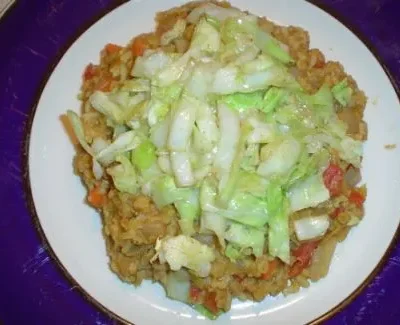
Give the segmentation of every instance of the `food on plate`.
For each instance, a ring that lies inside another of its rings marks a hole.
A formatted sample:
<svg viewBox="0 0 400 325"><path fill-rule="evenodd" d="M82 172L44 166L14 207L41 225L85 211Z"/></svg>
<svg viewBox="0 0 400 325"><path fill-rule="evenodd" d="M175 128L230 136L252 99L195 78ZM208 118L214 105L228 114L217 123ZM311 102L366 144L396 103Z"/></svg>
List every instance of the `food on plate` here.
<svg viewBox="0 0 400 325"><path fill-rule="evenodd" d="M138 285L146 278L161 283L165 288L168 297L191 305L211 319L229 310L233 298L261 301L265 296L294 293L327 275L335 248L362 219L366 188L360 185L363 142L367 136L366 124L362 119L367 98L340 63L328 61L318 49L310 49L308 32L299 27L283 26L232 7L227 2L195 2L157 14L157 31L136 37L126 47L110 43L102 50L100 64L88 64L83 76L81 115L68 110L68 116L80 144L74 162L75 169L88 189L87 202L101 212L105 240L112 270L124 281Z"/></svg>

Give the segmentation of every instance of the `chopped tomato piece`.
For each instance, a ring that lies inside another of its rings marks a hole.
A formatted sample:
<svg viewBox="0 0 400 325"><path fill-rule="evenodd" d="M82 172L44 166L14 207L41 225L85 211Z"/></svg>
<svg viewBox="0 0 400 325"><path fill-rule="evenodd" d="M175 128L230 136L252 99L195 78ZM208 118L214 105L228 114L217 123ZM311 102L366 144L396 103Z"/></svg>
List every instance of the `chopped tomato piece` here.
<svg viewBox="0 0 400 325"><path fill-rule="evenodd" d="M358 207L361 207L363 204L365 200L365 198L363 194L356 190L352 190L349 196L349 201L353 203Z"/></svg>
<svg viewBox="0 0 400 325"><path fill-rule="evenodd" d="M107 92L111 91L113 78L105 78L103 80L102 78L96 86L96 90L103 91L103 92Z"/></svg>
<svg viewBox="0 0 400 325"><path fill-rule="evenodd" d="M328 166L328 168L324 171L323 175L324 183L327 188L332 196L337 196L341 193L344 174L343 170L337 165L332 163Z"/></svg>
<svg viewBox="0 0 400 325"><path fill-rule="evenodd" d="M261 279L263 280L267 280L271 279L275 272L277 268L279 263L277 259L274 259L268 263L268 268L266 272L261 275Z"/></svg>
<svg viewBox="0 0 400 325"><path fill-rule="evenodd" d="M197 287L192 285L190 288L189 296L193 303L198 301L200 296L202 292L202 290L201 289Z"/></svg>
<svg viewBox="0 0 400 325"><path fill-rule="evenodd" d="M214 292L208 292L203 303L204 307L214 314L216 314L219 312L219 308L217 306L216 297L216 293Z"/></svg>
<svg viewBox="0 0 400 325"><path fill-rule="evenodd" d="M304 243L302 244L297 248L292 251L292 255L296 258L296 262L291 266L288 273L289 277L294 277L298 275L307 267L308 267L311 261L313 254L319 243L319 241L312 241L310 242Z"/></svg>
<svg viewBox="0 0 400 325"><path fill-rule="evenodd" d="M89 203L93 206L97 208L101 208L104 204L106 200L106 195L101 188L100 185L96 185L89 191L88 198L87 198Z"/></svg>
<svg viewBox="0 0 400 325"><path fill-rule="evenodd" d="M295 277L301 274L304 269L305 268L300 261L296 261L289 269L288 273L288 277L291 278Z"/></svg>
<svg viewBox="0 0 400 325"><path fill-rule="evenodd" d="M325 66L325 62L322 60L317 60L315 64L314 63L314 68L319 68L317 69L322 68Z"/></svg>
<svg viewBox="0 0 400 325"><path fill-rule="evenodd" d="M317 247L319 243L319 241L311 241L302 244L297 248L292 251L292 255L297 258L295 259L308 267L308 265L311 259L312 255L314 251Z"/></svg>
<svg viewBox="0 0 400 325"><path fill-rule="evenodd" d="M331 218L333 219L337 218L340 214L344 212L344 208L343 207L339 207L335 209L330 215Z"/></svg>
<svg viewBox="0 0 400 325"><path fill-rule="evenodd" d="M147 43L144 39L139 37L135 39L132 45L132 54L135 56L142 56L144 52L147 48L148 44Z"/></svg>
<svg viewBox="0 0 400 325"><path fill-rule="evenodd" d="M244 279L245 278L241 275L236 274L232 276L236 279L236 282L237 280L240 284Z"/></svg>
<svg viewBox="0 0 400 325"><path fill-rule="evenodd" d="M122 47L118 45L111 43L110 43L106 45L105 50L108 51L106 52L110 54L117 53L120 49L121 51Z"/></svg>
<svg viewBox="0 0 400 325"><path fill-rule="evenodd" d="M92 79L95 75L96 73L96 69L94 65L92 64L88 64L84 72L83 77L85 81Z"/></svg>

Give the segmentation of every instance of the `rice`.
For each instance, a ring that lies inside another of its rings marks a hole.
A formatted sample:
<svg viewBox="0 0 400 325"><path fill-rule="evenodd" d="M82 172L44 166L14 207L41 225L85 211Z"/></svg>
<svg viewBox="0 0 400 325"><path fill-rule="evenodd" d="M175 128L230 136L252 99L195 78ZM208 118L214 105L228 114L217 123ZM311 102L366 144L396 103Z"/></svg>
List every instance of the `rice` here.
<svg viewBox="0 0 400 325"><path fill-rule="evenodd" d="M150 261L155 254L154 245L157 239L167 236L174 236L180 233L177 212L171 205L159 211L149 198L143 195L137 196L117 191L110 177L105 174L101 180L101 186L107 194L107 199L100 209L103 223L103 231L111 268L123 281L138 285L145 279L157 281L165 285L168 273L171 272L168 265ZM210 275L205 278L193 278L193 285L202 291L199 302L205 299L205 292L215 293L217 307L225 311L229 310L231 301L234 297L259 301L270 295L275 296L281 293L285 295L297 292L302 288L308 288L311 279L309 267L291 278L288 271L296 262L294 257L290 266L278 261L270 277L263 278L263 274L268 271L271 257L266 255L257 258L249 257L236 263L231 262L226 256L219 254L213 263ZM347 77L353 92L351 107L345 113L339 113L339 117L349 125L349 133L354 139L365 140L367 136L366 126L362 119L367 98L352 77L346 73L340 63L327 60L319 49L310 49L310 38L308 32L299 27L289 26L280 26L265 18L259 18L259 25L287 46L290 54L296 60L293 72L301 86L310 94L315 93L324 83L332 86ZM82 118L86 140L90 143L96 138L112 140L112 129L108 127L105 118L91 107L88 99L95 90L109 91L127 80L135 60L132 50L135 38L126 47L122 47L116 52L102 51L99 65L90 64L86 70L80 96L82 100ZM349 224L353 217L363 218L363 208L349 201L348 196L352 188L343 188L343 195L334 198L313 209L307 209L294 214L290 217L291 239L292 249L300 245L293 231L293 221L304 216L317 215L322 212L332 215L340 209L339 213L333 217L328 233L322 238L322 242L330 240L331 246L344 240L353 224ZM156 32L137 36L148 44L148 48L158 48L160 44L160 35L171 28L179 18L186 18L189 12L201 3L195 2L157 14L158 26ZM91 156L79 148L74 162L75 170L89 190L100 183L93 176ZM163 47L167 51L172 52L181 51L192 37L194 25L188 24L182 40ZM318 279L323 276L314 265L312 279ZM337 157L337 163L345 169L349 166ZM228 7L229 3L217 3ZM322 264L319 268L323 269L328 266Z"/></svg>

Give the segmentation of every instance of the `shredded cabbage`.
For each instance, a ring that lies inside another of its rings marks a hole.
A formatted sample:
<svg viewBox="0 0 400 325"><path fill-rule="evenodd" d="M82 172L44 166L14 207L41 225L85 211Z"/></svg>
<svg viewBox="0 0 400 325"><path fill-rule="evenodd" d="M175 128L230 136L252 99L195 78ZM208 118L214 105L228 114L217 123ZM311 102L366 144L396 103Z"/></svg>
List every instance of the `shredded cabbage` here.
<svg viewBox="0 0 400 325"><path fill-rule="evenodd" d="M328 215L318 216L308 217L300 219L294 221L294 226L295 232L297 237L300 241L313 239L324 235L328 229L330 224L329 217Z"/></svg>
<svg viewBox="0 0 400 325"><path fill-rule="evenodd" d="M323 179L321 174L316 174L311 176L305 180L301 182L296 184L289 189L289 193L290 207L292 211L296 211L311 207L314 207L323 202L329 199L330 195L328 189L325 187Z"/></svg>
<svg viewBox="0 0 400 325"><path fill-rule="evenodd" d="M138 190L137 176L134 168L127 157L120 155L116 159L120 164L107 168L107 172L112 178L115 186L119 191L134 194L136 194Z"/></svg>
<svg viewBox="0 0 400 325"><path fill-rule="evenodd" d="M141 143L137 148L132 151L132 161L138 169L142 170L142 171L147 169L151 166L153 165L157 158L155 150L155 146L148 140L146 140Z"/></svg>
<svg viewBox="0 0 400 325"><path fill-rule="evenodd" d="M279 258L286 263L290 263L289 228L289 212L287 196L279 179L275 179L268 185L266 198L268 213L271 216L268 222L268 248L271 255Z"/></svg>
<svg viewBox="0 0 400 325"><path fill-rule="evenodd" d="M220 169L230 171L226 169L228 169L231 165L234 159L238 144L240 136L240 122L239 117L237 113L231 110L223 104L218 104L218 118L219 122L220 134L221 134L215 159L215 166Z"/></svg>
<svg viewBox="0 0 400 325"><path fill-rule="evenodd" d="M151 86L151 99L148 103L146 110L147 110L148 120L148 125L152 126L161 121L165 118L170 110L179 98L180 98L183 88L179 83L174 83L166 87Z"/></svg>
<svg viewBox="0 0 400 325"><path fill-rule="evenodd" d="M182 193L182 199L175 201L175 206L180 216L180 226L183 234L188 235L192 235L195 231L194 226L194 222L199 216L200 211L200 207L198 193L198 189L189 189Z"/></svg>
<svg viewBox="0 0 400 325"><path fill-rule="evenodd" d="M67 116L71 124L74 131L74 133L83 149L88 153L94 157L94 153L92 149L87 142L85 138L84 130L80 117L74 112L68 109Z"/></svg>
<svg viewBox="0 0 400 325"><path fill-rule="evenodd" d="M353 90L348 84L347 79L344 79L333 87L332 90L333 95L336 100L342 105L340 106L348 106L351 100L351 98L353 94Z"/></svg>
<svg viewBox="0 0 400 325"><path fill-rule="evenodd" d="M170 272L168 273L165 287L168 297L172 299L181 301L185 303L189 301L190 288L191 286L189 273L185 270L182 269L176 272Z"/></svg>
<svg viewBox="0 0 400 325"><path fill-rule="evenodd" d="M301 151L301 146L299 142L293 138L289 138L282 141L277 140L277 142L265 145L261 150L261 162L258 167L257 173L265 177L270 177L276 175L281 175L287 173L296 163L300 155Z"/></svg>
<svg viewBox="0 0 400 325"><path fill-rule="evenodd" d="M174 55L166 53L161 50L154 51L152 50L146 50L143 56L136 57L135 63L132 69L131 74L132 76L142 78L151 79L156 76L158 72L167 66L172 63L175 58L179 57L179 55Z"/></svg>
<svg viewBox="0 0 400 325"><path fill-rule="evenodd" d="M158 207L161 208L167 205L180 200L184 199L182 191L176 187L173 177L167 175L156 180L155 180L154 184L152 188L152 198Z"/></svg>
<svg viewBox="0 0 400 325"><path fill-rule="evenodd" d="M205 14L210 17L218 21L223 21L230 17L236 17L242 14L240 10L233 8L224 8L216 5L212 3L208 3L198 7L191 11L187 19L190 23L197 23L200 17Z"/></svg>
<svg viewBox="0 0 400 325"><path fill-rule="evenodd" d="M222 101L228 106L236 110L241 111L249 109L255 109L259 108L263 106L263 91L257 91L252 93L235 93L223 96L222 97Z"/></svg>
<svg viewBox="0 0 400 325"><path fill-rule="evenodd" d="M177 151L182 152L186 150L193 130L196 117L196 106L194 102L191 98L187 96L183 96L177 106L174 110L173 115L171 122L168 140L168 149L172 151Z"/></svg>
<svg viewBox="0 0 400 325"><path fill-rule="evenodd" d="M264 53L269 55L273 57L281 62L285 64L292 63L294 62L290 55L285 48L282 43L281 43L271 35L261 29L257 29L255 35L255 40L256 44Z"/></svg>
<svg viewBox="0 0 400 325"><path fill-rule="evenodd" d="M109 92L95 91L89 98L89 105L104 117L112 135L109 140L85 138L82 122L76 113L68 110L68 116L80 144L91 157L94 176L98 181L104 177L105 172L112 177L115 187L120 191L136 194L140 192L150 196L158 208L173 204L177 211L182 235L158 240L156 250L161 262L168 262L173 271L185 267L199 276L208 276L214 256L213 248L204 245L190 237L198 232L214 235L227 257L234 261L249 255L260 256L265 252L290 264L289 215L293 212L319 205L331 197L321 175L329 164L332 152L357 168L361 166L362 142L349 137L346 124L337 117L337 110L350 106L353 92L346 78L331 88L325 84L313 94L307 94L296 80L289 67L294 63L287 47L259 26L257 17L232 8L223 8L210 2L193 9L186 19L179 18L173 27L161 36L161 48L148 49L135 60L130 77ZM326 218L300 220L293 225L300 241L322 235L329 225ZM183 39L186 26L193 24L193 36L185 53L167 53L164 46ZM174 286L181 280L172 278L167 281L169 295L177 299L186 300L187 283L180 289Z"/></svg>
<svg viewBox="0 0 400 325"><path fill-rule="evenodd" d="M226 247L224 254L233 262L235 262L243 256L243 255L239 247L236 247L236 245L229 243Z"/></svg>
<svg viewBox="0 0 400 325"><path fill-rule="evenodd" d="M258 229L250 227L237 223L232 223L228 230L227 230L225 234L225 238L231 243L243 249L247 248L251 248L255 256L262 256L265 242L265 234L263 230Z"/></svg>
<svg viewBox="0 0 400 325"><path fill-rule="evenodd" d="M217 52L220 48L221 44L221 39L220 34L215 27L211 24L205 19L201 19L196 26L192 39L191 45L188 52L192 55L196 57L202 54L198 52L213 53Z"/></svg>
<svg viewBox="0 0 400 325"><path fill-rule="evenodd" d="M128 152L136 148L141 143L141 139L136 135L135 131L129 131L122 134L117 137L112 143L102 150L96 154L96 158L101 164L107 165L114 161L116 156L121 153Z"/></svg>
<svg viewBox="0 0 400 325"><path fill-rule="evenodd" d="M217 237L221 246L221 247L225 247L225 241L224 236L228 221L222 216L216 213L204 212L202 216L201 217L201 229L204 231L212 231Z"/></svg>
<svg viewBox="0 0 400 325"><path fill-rule="evenodd" d="M175 237L169 237L157 240L156 247L156 253L155 258L158 258L161 264L167 262L172 270L175 271L180 270L183 266L194 272L200 277L206 277L209 275L211 268L211 262L215 259L215 255L213 249L201 243L193 238L183 235L179 235Z"/></svg>
<svg viewBox="0 0 400 325"><path fill-rule="evenodd" d="M264 226L267 222L269 217L268 212L267 204L264 200L252 195L248 193L241 193L239 192L230 200L229 205L226 211L220 211L221 214L227 218L235 221L245 225L252 226L258 228Z"/></svg>
<svg viewBox="0 0 400 325"><path fill-rule="evenodd" d="M186 26L186 21L183 19L178 19L171 30L168 31L163 34L160 41L161 45L167 45L169 44L176 39L182 36L185 30Z"/></svg>

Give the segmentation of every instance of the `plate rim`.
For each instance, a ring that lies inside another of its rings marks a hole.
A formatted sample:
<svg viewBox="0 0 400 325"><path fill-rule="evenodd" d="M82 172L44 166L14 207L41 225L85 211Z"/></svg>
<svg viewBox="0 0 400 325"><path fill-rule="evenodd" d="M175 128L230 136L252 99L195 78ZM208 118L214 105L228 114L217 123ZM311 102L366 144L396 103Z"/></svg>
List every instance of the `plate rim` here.
<svg viewBox="0 0 400 325"><path fill-rule="evenodd" d="M64 56L76 41L90 28L105 16L114 10L131 1L129 0L113 0L110 5L102 9L78 29L73 34L57 51L55 57L51 60L47 67L39 85L34 93L31 107L27 119L23 137L22 156L23 189L25 194L27 206L33 221L33 225L37 232L43 245L53 262L60 271L62 276L77 289L78 294L96 308L111 318L125 325L134 325L136 324L120 316L105 306L82 287L63 264L52 247L41 224L34 202L29 169L29 159L30 139L32 128L38 105L44 90L52 74ZM343 15L335 9L326 4L321 0L305 0L305 1L328 14L345 27L359 39L367 48L376 60L388 78L396 94L398 102L400 106L400 88L397 84L394 77L379 53L375 45L359 29L355 24L345 19ZM307 325L315 325L320 324L332 318L351 304L364 290L381 271L388 260L389 255L393 250L397 241L400 237L400 222L399 222L392 239L379 261L371 272L358 287L339 303L323 314L307 323Z"/></svg>

